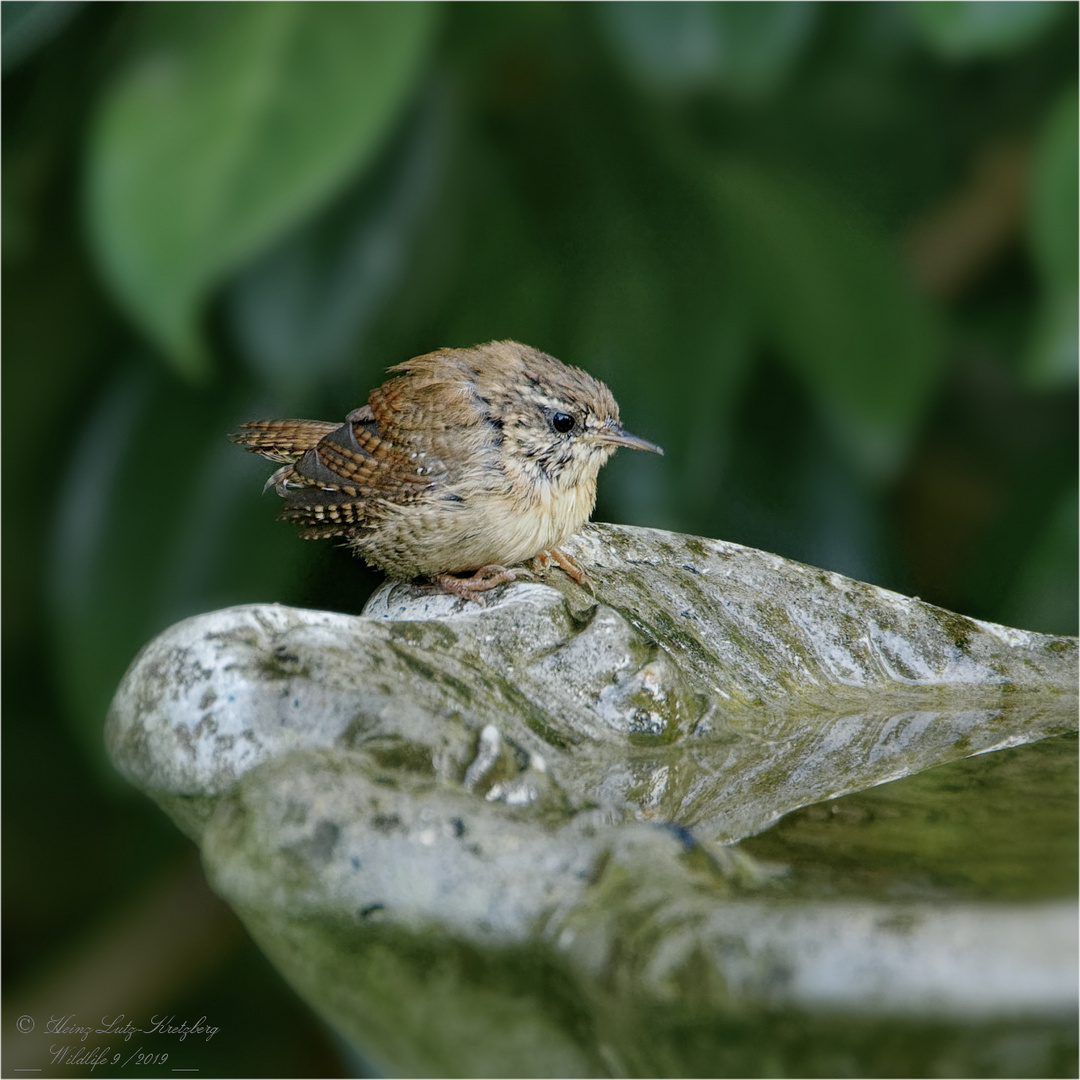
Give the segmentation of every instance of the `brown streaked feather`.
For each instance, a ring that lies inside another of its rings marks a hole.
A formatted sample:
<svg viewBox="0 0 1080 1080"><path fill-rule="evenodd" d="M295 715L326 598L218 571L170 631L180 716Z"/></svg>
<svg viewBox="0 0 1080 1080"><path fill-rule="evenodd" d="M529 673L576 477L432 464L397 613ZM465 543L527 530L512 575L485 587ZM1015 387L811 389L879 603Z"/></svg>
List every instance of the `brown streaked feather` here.
<svg viewBox="0 0 1080 1080"><path fill-rule="evenodd" d="M266 456L269 442L275 454L293 453L288 465L270 478L287 503L278 517L303 525L302 538L315 539L344 535L355 536L382 518L386 505L407 505L415 502L446 472L445 464L429 455L421 456L382 437L373 407L367 406L351 412L343 425L318 423L320 437L311 444L316 422L311 422L299 433L288 432L292 441L282 446L278 429L245 437L242 444ZM296 453L305 438L309 441L302 453Z"/></svg>
<svg viewBox="0 0 1080 1080"><path fill-rule="evenodd" d="M337 503L328 497L339 493L320 492L316 489L307 489L308 502L288 506L278 514L279 520L291 521L303 526L300 535L302 539L319 539L345 535L355 535L368 526L365 520L363 503Z"/></svg>
<svg viewBox="0 0 1080 1080"><path fill-rule="evenodd" d="M279 463L293 463L306 452L315 447L322 438L337 429L338 425L334 423L299 419L253 421L240 425L240 430L227 436L230 440L253 452Z"/></svg>
<svg viewBox="0 0 1080 1080"><path fill-rule="evenodd" d="M393 431L404 443L429 445L434 437L437 442L439 432L473 426L480 422L473 383L476 372L454 356L454 349L442 351L395 366L390 371L400 371L402 375L386 382L371 393L369 401L374 419L381 431Z"/></svg>

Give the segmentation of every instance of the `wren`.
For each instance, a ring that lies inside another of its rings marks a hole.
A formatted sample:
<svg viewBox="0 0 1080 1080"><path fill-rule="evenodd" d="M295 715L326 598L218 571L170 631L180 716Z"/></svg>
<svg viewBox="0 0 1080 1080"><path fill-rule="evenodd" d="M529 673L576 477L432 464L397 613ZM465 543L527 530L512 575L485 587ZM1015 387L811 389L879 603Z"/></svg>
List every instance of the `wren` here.
<svg viewBox="0 0 1080 1080"><path fill-rule="evenodd" d="M229 438L282 466L267 482L285 501L279 518L301 523L303 539L342 537L369 564L398 579L428 578L448 593L480 601L478 594L516 578L515 564L553 560L578 583L586 581L583 567L558 548L587 521L594 507L598 471L620 445L663 454L657 446L622 429L615 399L605 383L536 349L510 340L463 349L441 349L390 368L396 375L371 392L367 404L350 413L343 424L293 419L250 422Z"/></svg>

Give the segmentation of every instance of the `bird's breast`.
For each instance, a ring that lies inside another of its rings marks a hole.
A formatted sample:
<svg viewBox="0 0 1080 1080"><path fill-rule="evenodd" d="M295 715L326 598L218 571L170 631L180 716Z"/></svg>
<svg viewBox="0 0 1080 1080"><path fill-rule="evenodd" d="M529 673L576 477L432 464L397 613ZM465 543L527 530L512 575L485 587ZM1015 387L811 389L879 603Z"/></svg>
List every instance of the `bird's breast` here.
<svg viewBox="0 0 1080 1080"><path fill-rule="evenodd" d="M408 505L386 505L379 529L356 542L357 550L371 562L402 578L448 572L466 572L491 564L511 566L526 562L540 552L560 546L583 525L593 510L596 487L595 474L567 487L519 471L500 469L471 470L445 482L433 484L427 497Z"/></svg>
<svg viewBox="0 0 1080 1080"><path fill-rule="evenodd" d="M509 491L492 499L486 511L493 535L498 536L502 554L492 560L509 566L530 559L539 552L558 547L582 527L592 513L595 502L596 482L594 476L566 488L556 484L531 482L512 486Z"/></svg>

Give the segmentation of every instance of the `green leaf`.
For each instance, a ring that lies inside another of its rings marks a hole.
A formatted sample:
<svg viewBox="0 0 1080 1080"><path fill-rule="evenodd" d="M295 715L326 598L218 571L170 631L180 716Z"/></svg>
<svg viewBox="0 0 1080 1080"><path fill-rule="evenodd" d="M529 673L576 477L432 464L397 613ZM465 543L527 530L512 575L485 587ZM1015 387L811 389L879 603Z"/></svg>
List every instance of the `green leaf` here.
<svg viewBox="0 0 1080 1080"><path fill-rule="evenodd" d="M2 8L2 69L5 74L13 70L56 36L71 20L83 5L81 0L4 0Z"/></svg>
<svg viewBox="0 0 1080 1080"><path fill-rule="evenodd" d="M736 274L759 321L760 328L794 372L802 378L869 475L884 475L894 469L938 379L943 357L940 330L935 312L914 288L888 235L826 195L746 160L727 159L716 169L713 190L721 229Z"/></svg>
<svg viewBox="0 0 1080 1080"><path fill-rule="evenodd" d="M955 59L1006 53L1023 47L1041 34L1072 6L1055 0L920 0L904 6L924 40L941 55Z"/></svg>
<svg viewBox="0 0 1080 1080"><path fill-rule="evenodd" d="M1080 510L1076 490L1072 489L1063 494L1021 565L1003 615L1010 625L1047 633L1076 635L1077 631L1078 557L1078 521Z"/></svg>
<svg viewBox="0 0 1080 1080"><path fill-rule="evenodd" d="M418 233L433 213L433 206L446 181L451 125L450 96L444 83L434 84L373 173L354 184L328 208L307 220L243 272L228 291L227 313L241 352L261 383L274 388L294 412L330 381L354 370L371 330L415 262Z"/></svg>
<svg viewBox="0 0 1080 1080"><path fill-rule="evenodd" d="M1076 292L1053 291L1042 299L1035 320L1024 361L1024 374L1027 384L1037 390L1050 390L1077 383L1080 340L1078 336L1078 322L1080 312Z"/></svg>
<svg viewBox="0 0 1080 1080"><path fill-rule="evenodd" d="M1042 282L1042 295L1025 362L1025 372L1031 385L1043 389L1076 381L1078 364L1077 305L1080 216L1078 212L1078 127L1080 123L1080 98L1073 87L1054 105L1035 152L1028 225L1029 245Z"/></svg>
<svg viewBox="0 0 1080 1080"><path fill-rule="evenodd" d="M630 3L616 2L597 5L596 13L630 72L660 92L687 93L716 86L736 94L765 95L778 87L808 42L817 18L817 5L807 2L743 3L673 3L644 1Z"/></svg>
<svg viewBox="0 0 1080 1080"><path fill-rule="evenodd" d="M312 3L149 4L147 35L100 104L89 150L88 214L95 251L106 279L132 317L188 377L204 372L208 362L199 326L200 309L212 289L227 275L274 240L370 163L403 107L419 73L433 27L433 9L427 4L316 4Z"/></svg>
<svg viewBox="0 0 1080 1080"><path fill-rule="evenodd" d="M1075 290L1078 282L1078 233L1080 226L1078 211L1078 126L1080 122L1080 95L1072 87L1057 103L1051 113L1036 150L1032 181L1029 226L1029 239L1037 267L1046 280L1063 289Z"/></svg>

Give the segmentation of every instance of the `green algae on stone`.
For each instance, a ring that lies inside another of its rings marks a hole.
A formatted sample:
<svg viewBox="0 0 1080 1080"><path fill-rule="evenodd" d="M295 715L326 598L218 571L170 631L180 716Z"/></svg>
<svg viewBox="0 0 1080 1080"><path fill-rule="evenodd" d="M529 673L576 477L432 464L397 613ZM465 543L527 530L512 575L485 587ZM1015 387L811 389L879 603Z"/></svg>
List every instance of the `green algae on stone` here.
<svg viewBox="0 0 1080 1080"><path fill-rule="evenodd" d="M946 1059L968 1074L1058 1075L1075 1056L1075 901L1064 869L1041 889L1022 885L1069 845L1024 844L1023 830L1063 830L1076 794L1066 752L1076 728L1077 642L975 621L863 583L720 541L610 526L591 526L566 546L590 571L591 594L554 569L543 580L495 589L482 607L419 587L388 583L357 617L255 604L213 613L174 626L142 650L116 694L106 732L115 764L199 843L210 880L284 974L315 1008L385 1071L405 1075L553 1075L834 1074L833 1047L856 1075L891 1067L915 1075ZM1002 833L1002 812L1016 820L1016 835ZM1031 1048L1019 1064L1009 1039Z"/></svg>

